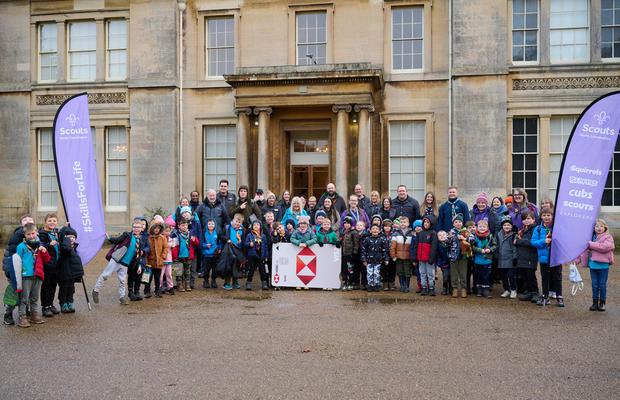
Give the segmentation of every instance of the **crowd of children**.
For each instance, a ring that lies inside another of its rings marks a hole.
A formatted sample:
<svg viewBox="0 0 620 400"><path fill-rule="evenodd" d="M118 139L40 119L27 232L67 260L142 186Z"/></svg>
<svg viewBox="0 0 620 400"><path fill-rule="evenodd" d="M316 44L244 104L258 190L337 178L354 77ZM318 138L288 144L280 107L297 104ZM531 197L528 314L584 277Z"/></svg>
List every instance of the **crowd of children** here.
<svg viewBox="0 0 620 400"><path fill-rule="evenodd" d="M106 256L108 263L97 279L92 294L93 303L99 303L103 283L116 272L118 282L118 297L121 305L147 298L193 290L196 277L203 277L203 288L217 289L217 278L223 279L223 290L240 289L239 279L245 278L245 290L253 290L253 278L258 269L261 290L271 289L271 245L279 243L290 243L298 247L333 245L341 249L341 290L396 291L395 278L402 293L411 292L411 278L415 277L414 290L423 296L450 295L455 298L465 298L471 294L491 299L493 284L500 279L503 290L500 297L530 301L545 307L553 298L557 306L564 307L562 292L562 266L549 264L549 251L552 240L553 204L548 200L543 201L540 214L522 189L517 189L505 199L494 197L490 205L486 193L479 194L471 211L456 195L456 188L450 188L448 201L438 208L433 193L427 193L419 209L409 213L420 218L412 220L404 213L390 213L390 201L378 203L378 194L373 197L373 204L361 194L349 197L350 208L342 210L336 223L332 217L333 194L326 193L327 209L320 206L305 211L304 199L297 197L287 199L289 206L274 202L274 194L268 193L261 212L260 202L247 198L247 187L241 187L245 191L239 199L226 197L237 212L229 216L214 193L209 193L211 208L207 211L183 201L176 212L165 218L156 214L150 222L142 217L134 218L131 230L108 239L112 245ZM76 250L78 240L76 231L69 226L59 229L56 214L47 214L43 229L37 230L32 216L24 216L10 240L4 255L3 268L9 281L4 297L5 309L4 324L14 324L13 311L18 306L19 327L42 323L57 314L74 312L74 283L82 279L84 270ZM597 220L589 247L576 262L590 268L592 280L593 311L605 311L608 270L613 263L614 242L604 221ZM367 217L362 206L365 198L367 210L380 211ZM542 292L539 288L536 273L539 263ZM54 306L54 299L57 287L60 310ZM214 214L215 206L222 208Z"/></svg>

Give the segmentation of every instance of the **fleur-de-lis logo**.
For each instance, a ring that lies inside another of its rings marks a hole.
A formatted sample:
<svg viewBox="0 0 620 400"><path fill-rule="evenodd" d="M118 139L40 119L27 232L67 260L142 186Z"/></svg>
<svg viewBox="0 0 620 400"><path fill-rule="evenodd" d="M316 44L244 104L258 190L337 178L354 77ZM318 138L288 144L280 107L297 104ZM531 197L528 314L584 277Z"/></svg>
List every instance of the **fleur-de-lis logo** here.
<svg viewBox="0 0 620 400"><path fill-rule="evenodd" d="M607 122L610 118L610 116L606 114L606 112L605 111L601 111L599 114L595 114L594 117L597 121L598 125L600 126Z"/></svg>
<svg viewBox="0 0 620 400"><path fill-rule="evenodd" d="M79 119L74 113L71 113L66 119L70 124L74 128L79 120Z"/></svg>

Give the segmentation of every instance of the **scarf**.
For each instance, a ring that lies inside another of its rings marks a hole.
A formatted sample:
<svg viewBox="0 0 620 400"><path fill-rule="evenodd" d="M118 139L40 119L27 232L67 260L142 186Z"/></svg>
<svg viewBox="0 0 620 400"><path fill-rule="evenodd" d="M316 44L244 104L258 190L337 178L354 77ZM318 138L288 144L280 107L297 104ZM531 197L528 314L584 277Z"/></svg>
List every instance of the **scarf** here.
<svg viewBox="0 0 620 400"><path fill-rule="evenodd" d="M454 217L458 214L457 209L456 202L459 200L458 197L453 200L448 199L447 202L450 204L451 208L451 219L453 220Z"/></svg>
<svg viewBox="0 0 620 400"><path fill-rule="evenodd" d="M530 225L529 227L523 226L523 228L522 229L518 231L518 238L521 239L522 239L524 234L528 232L528 230L532 229Z"/></svg>

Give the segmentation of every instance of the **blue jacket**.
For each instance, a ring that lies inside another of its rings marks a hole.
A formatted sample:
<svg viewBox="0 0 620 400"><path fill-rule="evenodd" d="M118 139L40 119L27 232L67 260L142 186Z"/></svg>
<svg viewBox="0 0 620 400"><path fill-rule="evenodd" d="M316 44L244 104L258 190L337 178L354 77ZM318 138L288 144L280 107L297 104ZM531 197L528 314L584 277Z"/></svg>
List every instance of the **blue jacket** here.
<svg viewBox="0 0 620 400"><path fill-rule="evenodd" d="M545 241L550 230L541 223L534 229L531 240L531 244L537 249L538 255L538 261L542 264L549 264L549 245L546 244Z"/></svg>
<svg viewBox="0 0 620 400"><path fill-rule="evenodd" d="M261 232L260 243L260 247L257 242L258 238L254 232L249 232L245 238L245 245L247 252L247 257L257 257L261 259L267 259L269 255L268 250L267 239L265 234ZM254 242L254 246L250 248L250 243Z"/></svg>
<svg viewBox="0 0 620 400"><path fill-rule="evenodd" d="M16 254L18 254L22 261L22 277L34 277L35 263L35 259L34 255L35 253L29 249L25 242L23 242L17 246L16 250Z"/></svg>
<svg viewBox="0 0 620 400"><path fill-rule="evenodd" d="M218 249L222 249L220 243L217 230L210 232L207 230L204 234L202 244L201 242L202 254L205 257L213 257ZM207 248L207 244L211 244L211 248Z"/></svg>
<svg viewBox="0 0 620 400"><path fill-rule="evenodd" d="M439 230L443 230L448 232L453 228L452 220L455 215L460 214L463 216L463 221L467 222L470 218L469 210L467 204L463 201L457 198L453 203L447 201L442 204L439 209L438 223L436 229Z"/></svg>
<svg viewBox="0 0 620 400"><path fill-rule="evenodd" d="M294 222L294 227L297 228L298 224L297 216L308 216L307 212L306 212L303 208L299 214L295 214L292 212L290 207L288 208L287 208L285 213L281 220L282 225L286 225L286 221L291 218Z"/></svg>

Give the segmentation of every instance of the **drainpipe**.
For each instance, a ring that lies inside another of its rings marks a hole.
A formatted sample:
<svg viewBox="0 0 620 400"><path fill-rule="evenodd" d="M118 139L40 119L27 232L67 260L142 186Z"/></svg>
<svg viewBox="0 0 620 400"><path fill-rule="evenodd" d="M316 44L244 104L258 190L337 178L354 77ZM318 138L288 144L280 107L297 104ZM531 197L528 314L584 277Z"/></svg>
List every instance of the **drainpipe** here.
<svg viewBox="0 0 620 400"><path fill-rule="evenodd" d="M453 112L453 98L453 79L452 75L453 53L453 28L452 24L453 4L453 0L449 0L449 64L448 79L449 77L448 86L449 93L448 104L449 119L448 142L448 186L453 186Z"/></svg>
<svg viewBox="0 0 620 400"><path fill-rule="evenodd" d="M184 138L183 119L183 17L186 6L187 0L178 0L179 20L179 94L179 170L179 200L183 195L183 142Z"/></svg>

